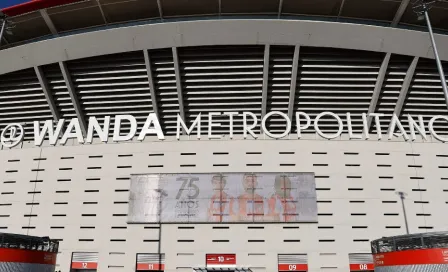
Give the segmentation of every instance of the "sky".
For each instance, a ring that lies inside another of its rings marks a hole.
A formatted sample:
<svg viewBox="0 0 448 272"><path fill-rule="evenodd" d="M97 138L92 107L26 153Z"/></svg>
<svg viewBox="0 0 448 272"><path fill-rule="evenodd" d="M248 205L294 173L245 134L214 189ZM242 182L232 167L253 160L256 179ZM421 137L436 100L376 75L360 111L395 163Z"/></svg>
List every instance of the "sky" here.
<svg viewBox="0 0 448 272"><path fill-rule="evenodd" d="M0 9L6 8L7 7L12 6L26 2L31 1L33 0L0 0Z"/></svg>

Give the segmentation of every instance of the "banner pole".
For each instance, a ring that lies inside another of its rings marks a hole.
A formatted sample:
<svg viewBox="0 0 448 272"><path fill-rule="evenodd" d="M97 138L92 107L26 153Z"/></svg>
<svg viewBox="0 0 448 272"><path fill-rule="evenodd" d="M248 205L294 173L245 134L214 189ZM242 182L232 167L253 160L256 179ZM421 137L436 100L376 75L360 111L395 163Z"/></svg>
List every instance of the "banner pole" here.
<svg viewBox="0 0 448 272"><path fill-rule="evenodd" d="M161 268L162 257L161 255L162 229L162 222L161 218L162 214L162 201L163 193L162 189L159 188L159 206L158 210L159 218L159 222L158 243L158 269L160 272Z"/></svg>

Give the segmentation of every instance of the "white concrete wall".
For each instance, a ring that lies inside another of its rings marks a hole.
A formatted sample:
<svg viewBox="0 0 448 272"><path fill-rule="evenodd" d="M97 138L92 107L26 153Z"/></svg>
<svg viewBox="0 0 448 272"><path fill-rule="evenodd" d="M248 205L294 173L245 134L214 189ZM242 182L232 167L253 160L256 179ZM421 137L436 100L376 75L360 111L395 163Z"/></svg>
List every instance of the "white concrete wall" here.
<svg viewBox="0 0 448 272"><path fill-rule="evenodd" d="M99 271L135 271L136 253L158 253L158 225L126 225L126 216L130 175L139 173L258 172L315 172L319 213L319 224L265 224L263 229L249 229L247 224L225 224L229 229L214 229L214 224L193 225L194 229L178 229L179 225L162 225L162 253L166 253L166 271L192 271L190 267L205 266L205 253L236 253L238 266L254 267L254 271L277 271L277 253L308 253L310 271L349 271L348 253L370 252L370 239L405 233L401 204L396 191L407 192L406 208L411 232L441 231L448 230L448 218L446 214L448 199L448 150L445 144L436 142L364 141L332 140L311 140L240 140L222 141L192 140L114 144L101 144L36 148L26 144L21 148L0 151L0 231L45 236L61 240L57 271L69 272L72 252L99 251ZM217 239L230 241L227 243L213 243ZM228 152L228 155L214 155L214 152ZM196 167L180 167L186 164L194 164ZM188 238L195 242L177 242ZM180 153L196 153L186 157ZM262 166L246 166L257 162ZM264 242L248 242L248 240L264 240ZM149 156L150 152L164 156ZM214 164L229 164L217 168ZM280 166L280 164L295 164L295 166ZM150 165L162 165L162 167L147 167ZM301 242L283 242L294 239ZM319 240L334 240L334 242L324 242ZM262 152L254 155L246 152ZM294 152L285 155L280 152ZM36 217L24 217L31 214Z"/></svg>

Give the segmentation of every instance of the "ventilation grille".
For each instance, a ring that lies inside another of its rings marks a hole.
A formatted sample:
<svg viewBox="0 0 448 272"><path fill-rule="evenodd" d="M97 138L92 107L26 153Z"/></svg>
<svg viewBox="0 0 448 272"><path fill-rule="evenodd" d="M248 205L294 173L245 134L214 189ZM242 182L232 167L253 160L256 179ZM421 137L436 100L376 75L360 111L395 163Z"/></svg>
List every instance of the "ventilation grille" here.
<svg viewBox="0 0 448 272"><path fill-rule="evenodd" d="M41 121L53 118L44 94L41 87L34 70L32 69L27 69L21 71L0 75L0 132L9 124L14 123L19 123L24 126L25 140L29 140L33 139L33 121Z"/></svg>
<svg viewBox="0 0 448 272"><path fill-rule="evenodd" d="M409 91L404 103L401 115L402 115L401 120L407 120L403 122L403 126L408 130L407 116L408 114L414 117L414 120L418 120L416 116L422 114L426 129L431 118L436 115L448 115L447 106L435 60L419 59ZM440 120L434 123L434 130L439 134L448 134L447 125L446 121ZM448 71L448 63L444 63L444 68L446 74Z"/></svg>
<svg viewBox="0 0 448 272"><path fill-rule="evenodd" d="M312 118L324 111L330 111L340 116L342 120L346 120L346 112L351 112L352 126L354 131L361 132L363 128L362 119L362 113L368 112L369 107L380 67L384 58L384 54L380 53L338 49L333 49L302 47L300 53L299 66L295 102L295 110L308 113ZM336 120L332 117L320 118L319 125L322 131L332 133L338 131L338 126ZM311 132L314 130L309 129L304 132Z"/></svg>
<svg viewBox="0 0 448 272"><path fill-rule="evenodd" d="M281 264L307 264L308 262L307 254L279 254L278 257L278 263Z"/></svg>
<svg viewBox="0 0 448 272"><path fill-rule="evenodd" d="M80 102L83 112L87 119L93 115L103 124L105 116L111 116L111 128L113 127L114 115L131 115L135 117L138 125L143 125L148 115L152 110L152 105L148 80L147 73L142 51L138 51L97 57L74 61L68 63L68 68ZM130 122L123 122L122 127L122 133L129 132ZM112 134L112 128L110 132Z"/></svg>
<svg viewBox="0 0 448 272"><path fill-rule="evenodd" d="M385 76L382 88L380 95L378 99L377 106L374 112L384 114L384 119L390 120L394 112L397 101L408 69L413 59L412 57L407 56L395 55L391 55L388 68ZM388 128L388 122L382 122L381 127L382 131L386 131ZM371 127L373 132L376 133L377 130L374 122L372 122Z"/></svg>
<svg viewBox="0 0 448 272"><path fill-rule="evenodd" d="M93 263L97 263L98 261L98 253L96 252L86 252L82 253L78 252L73 252L72 258L72 262L76 262Z"/></svg>
<svg viewBox="0 0 448 272"><path fill-rule="evenodd" d="M294 52L295 47L289 46L273 46L270 48L269 69L268 95L267 112L274 111L279 111L288 114L288 110L290 91L292 73ZM279 118L278 116L272 116L267 122L267 128L272 132L283 133L286 123L283 118Z"/></svg>
<svg viewBox="0 0 448 272"><path fill-rule="evenodd" d="M372 254L366 253L350 253L349 256L349 260L350 264L369 264L373 263L373 258Z"/></svg>
<svg viewBox="0 0 448 272"><path fill-rule="evenodd" d="M159 119L166 135L174 135L176 132L176 125L177 115L179 112L179 105L174 65L172 51L169 49L165 49L161 50L150 51L151 66L154 84L156 91L157 100L159 109Z"/></svg>
<svg viewBox="0 0 448 272"><path fill-rule="evenodd" d="M47 80L49 91L52 95L58 112L59 112L61 118L66 119L77 118L76 113L69 93L65 82L62 73L58 64L52 64L43 67L43 71L44 75Z"/></svg>
<svg viewBox="0 0 448 272"><path fill-rule="evenodd" d="M230 47L202 47L184 48L179 51L180 66L181 72L185 113L187 122L191 125L200 112L205 115L211 112L238 112L249 111L255 113L260 120L261 114L264 50L264 46L232 46ZM222 125L213 129L213 133L229 133L230 122L228 116L216 116L213 121ZM241 114L234 117L234 134L243 133L243 119ZM202 133L207 133L208 116L204 116L202 120ZM254 131L259 131L259 126Z"/></svg>
<svg viewBox="0 0 448 272"><path fill-rule="evenodd" d="M176 135L176 115L180 112L172 48L149 51L156 98L151 97L143 51L123 53L89 58L66 62L85 120L94 115L102 123L105 116L112 116L110 134L113 134L114 115L128 114L136 117L139 127L143 125L149 113L153 111L153 99L157 100L159 119L166 135ZM246 111L255 113L259 122L253 131L260 135L262 104L263 70L265 46L261 45L211 46L178 48L179 66L186 125L191 126L198 114L202 113L202 134L208 133L208 112L240 112L234 119L234 134L243 133L243 121L242 112ZM341 49L310 47L301 47L296 82L294 110L306 112L313 118L325 111L335 112L346 124L346 113L351 112L353 130L358 134L363 130L362 115L368 111L381 64L385 55L381 53ZM0 76L0 129L11 123L21 123L25 125L26 141L33 138L33 121L53 120L52 114L33 68ZM438 115L448 115L447 107L435 62L427 59L420 59L402 108L400 117L405 127L409 131L406 115L410 114L417 121L417 115L423 115L426 127L431 117ZM289 96L294 50L294 46L274 45L270 47L266 112L277 111L288 113ZM375 112L384 114L382 131L386 131L389 124L386 120L392 116L408 69L412 60L410 56L392 55L388 67ZM63 119L77 118L75 110L58 63L42 66L43 76L47 82L49 91L55 102L56 110ZM222 125L213 129L213 134L230 134L230 117L223 115L214 117L214 122ZM274 133L283 133L286 122L280 116L272 116L267 123L268 130ZM335 133L338 129L337 121L327 115L319 121L319 127L326 133ZM448 134L445 120L435 122L435 131L440 134ZM130 125L124 120L122 133L127 133ZM376 133L375 122L372 122L371 132ZM312 126L303 133L314 133ZM293 132L297 130L293 115ZM448 64L444 63L445 69L448 75ZM251 116L247 124L252 124Z"/></svg>
<svg viewBox="0 0 448 272"><path fill-rule="evenodd" d="M159 263L159 260L161 264L165 264L165 254L149 253L147 254L137 254L137 262L138 264L143 263Z"/></svg>

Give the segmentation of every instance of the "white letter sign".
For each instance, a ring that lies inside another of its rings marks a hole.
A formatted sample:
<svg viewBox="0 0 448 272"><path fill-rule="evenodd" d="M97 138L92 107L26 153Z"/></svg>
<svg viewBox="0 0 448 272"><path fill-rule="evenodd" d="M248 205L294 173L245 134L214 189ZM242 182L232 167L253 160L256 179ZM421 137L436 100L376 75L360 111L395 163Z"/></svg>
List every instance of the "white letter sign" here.
<svg viewBox="0 0 448 272"><path fill-rule="evenodd" d="M179 141L180 135L181 126L187 135L190 135L196 125L197 127L197 139L200 139L201 137L201 113L199 113L196 118L192 125L188 128L180 115L181 114L177 114L177 120L176 139L178 139Z"/></svg>
<svg viewBox="0 0 448 272"><path fill-rule="evenodd" d="M247 137L247 131L253 138L257 139L258 136L252 131L257 125L258 120L256 115L250 112L243 112L243 131L244 139L248 138ZM253 119L253 124L250 126L247 125L247 116L251 116Z"/></svg>
<svg viewBox="0 0 448 272"><path fill-rule="evenodd" d="M117 115L115 118L114 128L113 137L113 141L119 142L120 141L126 141L132 139L135 135L137 127L136 119L133 116L129 115ZM128 134L126 135L120 135L122 120L126 120L130 122L130 130Z"/></svg>
<svg viewBox="0 0 448 272"><path fill-rule="evenodd" d="M291 122L288 116L285 114L281 112L277 111L272 111L265 115L262 120L262 128L265 134L272 138L276 138L276 139L285 137L286 136L290 133L291 129ZM269 117L273 115L278 115L285 119L286 123L286 127L284 132L281 134L274 134L269 132L266 127L266 122Z"/></svg>
<svg viewBox="0 0 448 272"><path fill-rule="evenodd" d="M150 113L139 135L138 139L139 141L143 141L148 134L156 134L159 140L164 140L165 138L161 127L157 117L155 113ZM155 128L150 128L151 126L152 124Z"/></svg>
<svg viewBox="0 0 448 272"><path fill-rule="evenodd" d="M340 136L343 130L343 123L339 116L331 112L321 112L316 118L314 122L314 127L317 133L322 137L328 139L332 139L336 138ZM319 120L324 116L325 116L327 115L331 116L337 120L338 124L338 130L336 133L332 134L326 134L321 131L318 125Z"/></svg>

